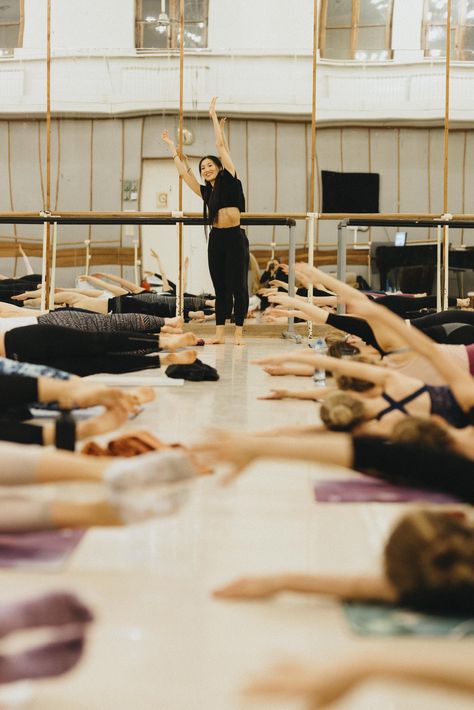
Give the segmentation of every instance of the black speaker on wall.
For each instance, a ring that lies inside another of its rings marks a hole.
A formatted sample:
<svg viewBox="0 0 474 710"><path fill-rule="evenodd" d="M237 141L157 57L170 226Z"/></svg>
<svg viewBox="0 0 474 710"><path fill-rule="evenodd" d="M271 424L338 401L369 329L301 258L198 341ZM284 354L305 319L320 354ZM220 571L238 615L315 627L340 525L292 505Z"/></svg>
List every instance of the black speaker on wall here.
<svg viewBox="0 0 474 710"><path fill-rule="evenodd" d="M322 213L379 213L379 201L380 175L376 173L345 173L321 170L322 180Z"/></svg>

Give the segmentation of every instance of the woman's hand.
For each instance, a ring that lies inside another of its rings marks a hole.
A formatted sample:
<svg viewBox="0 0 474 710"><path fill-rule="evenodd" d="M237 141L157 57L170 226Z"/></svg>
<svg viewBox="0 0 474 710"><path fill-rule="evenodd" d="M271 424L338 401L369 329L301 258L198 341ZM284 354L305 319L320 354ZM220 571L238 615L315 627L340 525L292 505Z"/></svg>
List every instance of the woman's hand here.
<svg viewBox="0 0 474 710"><path fill-rule="evenodd" d="M283 590L278 576L269 576L265 577L261 577L243 577L231 583L216 589L212 592L214 597L224 599L237 599L248 600L268 598Z"/></svg>
<svg viewBox="0 0 474 710"><path fill-rule="evenodd" d="M263 395L257 398L259 400L279 400L284 398L288 396L288 390L284 389L272 389L269 394Z"/></svg>
<svg viewBox="0 0 474 710"><path fill-rule="evenodd" d="M299 300L289 296L287 294L280 292L275 293L268 296L269 302L278 304L286 308L290 309L299 306L301 302Z"/></svg>
<svg viewBox="0 0 474 710"><path fill-rule="evenodd" d="M230 465L231 469L230 473L222 479L223 484L227 484L231 482L254 460L260 455L259 446L257 439L249 435L221 430L215 429L209 431L208 438L201 443L194 446L192 450L204 456L207 462L211 464L218 463L224 463Z"/></svg>
<svg viewBox="0 0 474 710"><path fill-rule="evenodd" d="M213 97L211 100L209 107L209 114L211 117L212 119L215 115L216 117L216 109L217 97Z"/></svg>
<svg viewBox="0 0 474 710"><path fill-rule="evenodd" d="M297 662L287 662L278 664L256 678L247 685L244 690L245 695L270 699L302 698L306 700L308 710L314 710L328 707L351 689L361 678L354 662L353 667L347 660L343 660L339 663L332 663L323 667Z"/></svg>
<svg viewBox="0 0 474 710"><path fill-rule="evenodd" d="M166 129L162 131L161 137L164 142L171 148L175 149L175 145L174 143L171 139L167 130Z"/></svg>
<svg viewBox="0 0 474 710"><path fill-rule="evenodd" d="M277 279L271 279L273 280L269 281L270 286L276 287L278 288L282 288L287 291L289 287L288 283Z"/></svg>

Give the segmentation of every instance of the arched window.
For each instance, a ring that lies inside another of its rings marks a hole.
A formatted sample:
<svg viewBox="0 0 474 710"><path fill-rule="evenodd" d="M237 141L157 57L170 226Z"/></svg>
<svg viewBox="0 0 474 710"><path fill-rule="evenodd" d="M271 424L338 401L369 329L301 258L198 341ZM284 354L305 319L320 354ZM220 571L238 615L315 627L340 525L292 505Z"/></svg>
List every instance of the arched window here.
<svg viewBox="0 0 474 710"><path fill-rule="evenodd" d="M136 47L142 49L177 49L180 45L180 0L136 0ZM198 48L207 47L208 9L208 0L185 0L185 17L184 44L185 48Z"/></svg>
<svg viewBox="0 0 474 710"><path fill-rule="evenodd" d="M393 0L323 0L321 9L320 36L320 48L321 58L334 59L368 61L378 61L392 58L391 39Z"/></svg>
<svg viewBox="0 0 474 710"><path fill-rule="evenodd" d="M4 0L2 3L0 0L0 53L9 54L14 48L21 47L23 42L23 19L24 15L23 10L24 0Z"/></svg>
<svg viewBox="0 0 474 710"><path fill-rule="evenodd" d="M451 58L460 61L474 61L474 0L452 0L451 11ZM425 0L424 13L424 26L423 31L425 56L432 57L445 57L446 53L447 0Z"/></svg>

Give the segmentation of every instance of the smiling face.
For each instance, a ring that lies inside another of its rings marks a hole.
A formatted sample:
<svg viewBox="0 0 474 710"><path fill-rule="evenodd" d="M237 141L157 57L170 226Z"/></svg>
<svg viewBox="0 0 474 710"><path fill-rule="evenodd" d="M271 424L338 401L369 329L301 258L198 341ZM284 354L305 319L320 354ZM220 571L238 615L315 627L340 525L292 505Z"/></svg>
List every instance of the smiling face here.
<svg viewBox="0 0 474 710"><path fill-rule="evenodd" d="M200 169L201 177L207 182L213 183L216 179L220 171L220 167L211 159L206 157L201 160Z"/></svg>

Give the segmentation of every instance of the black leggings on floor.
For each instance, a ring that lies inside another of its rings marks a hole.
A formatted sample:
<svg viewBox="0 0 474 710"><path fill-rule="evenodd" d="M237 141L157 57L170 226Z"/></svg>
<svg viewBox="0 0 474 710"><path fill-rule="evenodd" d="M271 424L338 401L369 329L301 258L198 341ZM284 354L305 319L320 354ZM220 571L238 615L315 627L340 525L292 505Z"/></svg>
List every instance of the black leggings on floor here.
<svg viewBox="0 0 474 710"><path fill-rule="evenodd" d="M413 297L394 294L389 294L378 297L372 299L378 304L384 306L401 317L407 319L408 313L418 311L425 308L436 308L437 302L436 296L417 297ZM448 305L452 307L456 306L457 299L453 298L448 298Z"/></svg>
<svg viewBox="0 0 474 710"><path fill-rule="evenodd" d="M240 227L235 227L223 229L213 227L209 235L208 256L209 269L216 296L216 326L224 325L226 319L230 314L232 307L232 298L234 302L234 314L236 326L242 326L246 317L249 303L248 282L249 249L247 236Z"/></svg>
<svg viewBox="0 0 474 710"><path fill-rule="evenodd" d="M151 367L160 367L159 358L136 355L140 350L157 351L159 346L157 336L125 332L105 333L89 333L57 326L41 325L32 325L13 329L5 333L4 338L6 357L16 360L46 365L59 368L82 376L99 372L128 372Z"/></svg>

